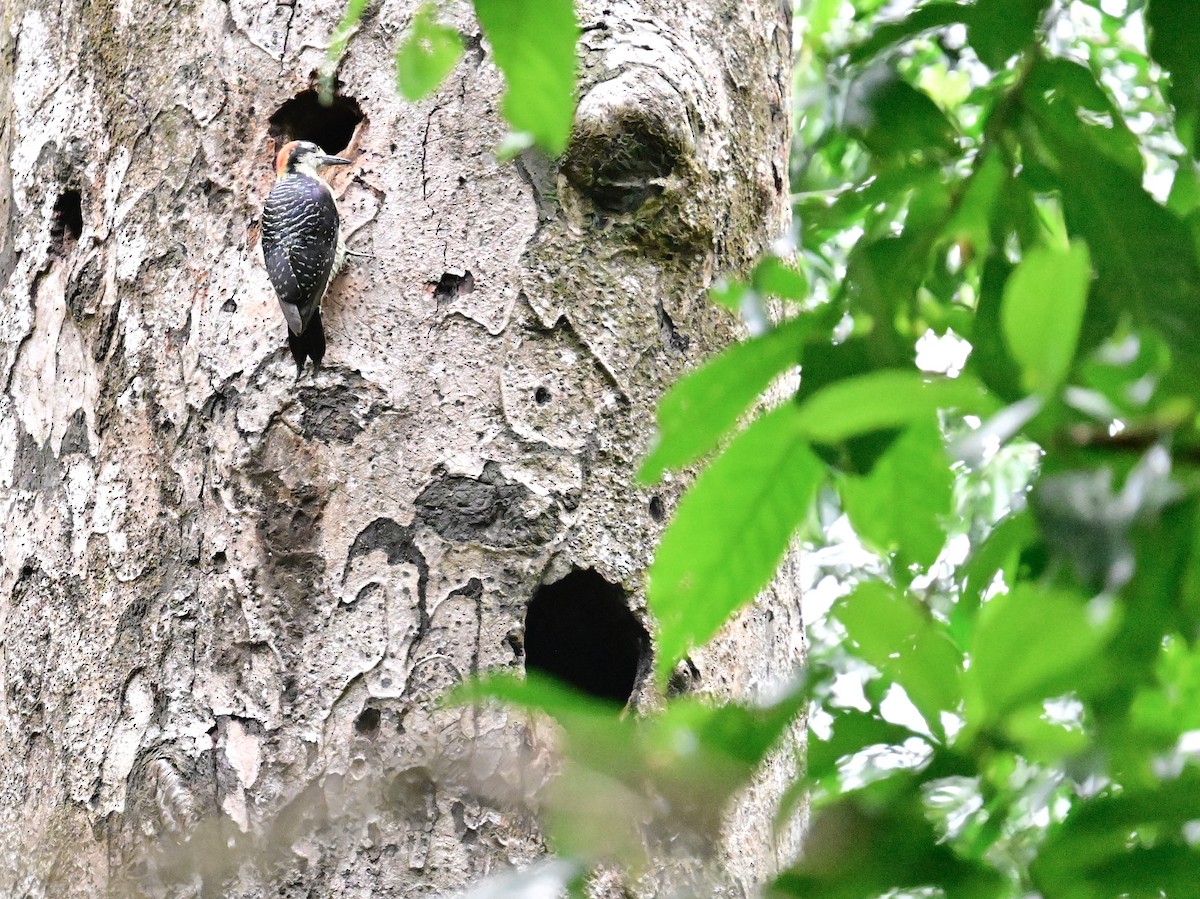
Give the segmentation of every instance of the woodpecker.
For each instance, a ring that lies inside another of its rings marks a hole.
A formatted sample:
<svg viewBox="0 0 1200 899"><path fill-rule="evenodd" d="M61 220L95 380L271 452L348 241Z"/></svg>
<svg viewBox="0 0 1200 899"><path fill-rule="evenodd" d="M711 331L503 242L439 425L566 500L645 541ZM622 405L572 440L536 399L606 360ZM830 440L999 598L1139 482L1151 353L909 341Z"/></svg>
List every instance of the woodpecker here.
<svg viewBox="0 0 1200 899"><path fill-rule="evenodd" d="M332 280L344 261L345 249L341 235L338 210L329 186L318 174L318 167L351 164L349 159L327 154L316 144L306 141L292 141L281 147L276 158L276 182L265 203L262 220L262 245L266 268L288 325L288 346L300 374L308 357L319 368L326 347L319 305Z"/></svg>

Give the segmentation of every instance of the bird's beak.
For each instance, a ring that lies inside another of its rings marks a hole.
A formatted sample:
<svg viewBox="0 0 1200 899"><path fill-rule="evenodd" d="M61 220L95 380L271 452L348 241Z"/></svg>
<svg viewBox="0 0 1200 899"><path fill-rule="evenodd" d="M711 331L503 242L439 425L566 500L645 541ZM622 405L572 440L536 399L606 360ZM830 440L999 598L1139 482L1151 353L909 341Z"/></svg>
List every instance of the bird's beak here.
<svg viewBox="0 0 1200 899"><path fill-rule="evenodd" d="M338 166L351 164L351 160L339 156L329 155L323 155L317 159L321 166Z"/></svg>

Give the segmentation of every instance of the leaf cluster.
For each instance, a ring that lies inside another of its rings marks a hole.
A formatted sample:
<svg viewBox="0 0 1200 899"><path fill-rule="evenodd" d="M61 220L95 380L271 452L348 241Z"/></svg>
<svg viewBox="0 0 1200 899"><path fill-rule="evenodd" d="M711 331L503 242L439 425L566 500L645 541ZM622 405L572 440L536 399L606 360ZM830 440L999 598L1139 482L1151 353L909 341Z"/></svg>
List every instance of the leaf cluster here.
<svg viewBox="0 0 1200 899"><path fill-rule="evenodd" d="M795 268L795 288L772 291L789 306L783 321L678 382L659 407L659 439L641 474L650 479L716 452L679 505L650 570L649 603L660 624L656 670L660 679L762 588L797 535L821 542L819 513L845 521L881 564L844 585L809 662L812 722L805 788L815 815L803 857L771 886L772 895L866 897L930 889L949 896L1186 896L1200 860L1194 829L1193 671L1200 628L1196 410L1199 399L1200 268L1196 224L1194 125L1200 58L1183 48L1195 24L1182 4L1152 0L1124 11L1032 0L978 0L974 3L925 3L898 20L881 22L866 2L838 40L809 32L796 86L814 103L801 115L793 171L799 239L795 255L763 264ZM796 365L802 374L795 394L737 429L774 377ZM836 25L826 3L803 6L810 29ZM963 362L932 358L921 347L939 343L964 349ZM848 706L838 683L856 675L862 698ZM719 299L758 289L753 280L722 289ZM1149 61L1135 42L1143 22L1149 26Z"/></svg>
<svg viewBox="0 0 1200 899"><path fill-rule="evenodd" d="M546 806L548 832L574 890L590 865L616 860L637 870L656 841L702 847L714 838L723 810L804 707L810 719L807 771L785 798L780 819L803 797L814 813L803 856L764 888L775 897L908 895L1085 897L1190 895L1199 866L1200 776L1195 735L1200 729L1200 438L1200 185L1196 123L1200 100L1199 21L1188 1L927 0L894 19L880 0L803 0L798 7L797 122L791 175L797 239L792 252L762 260L748 277L716 287L712 299L763 324L762 310L780 304L787 312L678 381L659 404L657 438L638 477L649 484L672 470L699 469L664 535L648 574L648 603L658 627L654 676L659 684L767 585L794 540L820 545L831 522L845 522L878 563L842 585L800 684L762 707L675 697L659 712L630 717L535 679L492 678L464 689L461 701L492 699L554 716L563 731L564 769ZM479 19L509 86L504 112L518 132L557 153L569 134L577 25L568 0L474 0ZM462 39L423 6L397 56L401 90L413 98L432 90L461 54ZM862 688L853 702L839 686L852 676ZM769 385L797 382L800 386L783 397Z"/></svg>
<svg viewBox="0 0 1200 899"><path fill-rule="evenodd" d="M499 148L499 155L505 158L535 144L555 157L565 149L574 115L577 65L576 51L579 29L572 0L471 0L476 15L494 62L504 76L507 89L502 102L502 113L513 129ZM439 21L437 3L426 0L414 13L405 30L405 36L396 53L396 83L398 92L409 101L421 101L439 88L461 59L465 48L464 36L456 29ZM349 0L345 13L331 37L326 63L322 72L322 94L330 98L338 65L366 11L367 0Z"/></svg>

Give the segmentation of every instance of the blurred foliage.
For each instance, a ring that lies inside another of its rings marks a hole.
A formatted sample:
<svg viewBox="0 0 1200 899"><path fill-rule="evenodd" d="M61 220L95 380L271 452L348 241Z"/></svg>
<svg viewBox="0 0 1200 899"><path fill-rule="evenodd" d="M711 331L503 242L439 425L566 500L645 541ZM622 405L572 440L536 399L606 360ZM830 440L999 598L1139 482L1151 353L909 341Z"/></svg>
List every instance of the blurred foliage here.
<svg viewBox="0 0 1200 899"><path fill-rule="evenodd" d="M685 466L702 465L664 535L648 576L648 603L658 626L654 678L663 688L698 646L764 588L792 540L805 540L817 558L832 539L857 546L862 564L840 567L829 611L811 621L813 641L803 680L761 707L674 696L659 711L620 712L537 680L490 679L466 688L460 701L491 699L549 714L561 725L563 770L543 802L549 842L566 862L560 883L577 893L588 867L613 861L640 870L659 840L701 847L712 838L724 807L803 708L810 726L806 774L784 798L779 820L805 798L813 815L802 857L764 888L770 896L1134 897L1191 895L1200 865L1200 439L1200 145L1200 18L1190 0L799 1L796 20L795 137L791 176L796 241L744 277L715 286L712 299L744 317L753 335L681 379L660 403L658 438L639 476L647 484ZM475 1L510 90L504 111L515 128L554 153L566 143L576 26L569 3ZM437 82L459 47L422 11L403 51L402 80L417 95ZM781 374L801 372L793 396L763 395Z"/></svg>
<svg viewBox="0 0 1200 899"><path fill-rule="evenodd" d="M507 88L500 110L513 129L497 150L503 159L536 144L553 157L565 150L574 114L577 67L576 51L579 29L572 0L471 0L492 60L503 74ZM462 57L465 38L455 29L439 21L437 3L426 1L414 11L396 55L397 90L408 101L419 101L438 89ZM331 36L320 80L322 102L331 102L338 65L367 12L367 0L349 0L342 18Z"/></svg>
<svg viewBox="0 0 1200 899"><path fill-rule="evenodd" d="M810 289L788 299L786 320L681 380L664 400L649 476L725 445L680 503L650 571L649 604L662 621L692 620L686 584L712 566L710 548L693 556L677 534L705 533L705 547L734 546L752 532L762 558L779 559L786 535L822 544L822 523L845 522L876 564L844 577L827 617L816 623L806 685L811 704L806 789L813 816L803 856L769 887L773 897L906 895L1083 897L1191 895L1200 860L1196 655L1200 604L1196 411L1200 400L1200 278L1195 119L1200 96L1195 9L1181 2L932 1L898 13L895 5L809 1L798 9L797 125L792 177L798 244L783 260ZM745 472L735 486L711 476L767 420L791 446L771 450L780 459L821 458L813 505L772 506L780 471ZM728 438L732 422L754 406L765 378L787 364L802 369L798 394ZM728 585L695 616L694 643L753 597L763 580L757 571ZM736 414L698 399L719 367L722 396L740 400ZM657 675L668 675L690 644L660 642ZM757 496L758 516L707 514ZM737 545L741 567L753 552Z"/></svg>

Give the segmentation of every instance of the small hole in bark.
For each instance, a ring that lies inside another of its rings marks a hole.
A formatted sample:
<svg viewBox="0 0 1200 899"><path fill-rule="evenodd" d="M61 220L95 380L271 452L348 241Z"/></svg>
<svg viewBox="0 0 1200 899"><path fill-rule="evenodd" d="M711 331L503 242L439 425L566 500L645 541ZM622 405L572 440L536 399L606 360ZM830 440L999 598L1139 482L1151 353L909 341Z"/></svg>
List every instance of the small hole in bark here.
<svg viewBox="0 0 1200 899"><path fill-rule="evenodd" d="M536 388L534 395L535 402L539 405L545 405L551 400L551 393L545 386L540 386Z"/></svg>
<svg viewBox="0 0 1200 899"><path fill-rule="evenodd" d="M515 658L520 659L524 654L523 635L515 630L507 634L502 642L506 646L511 650Z"/></svg>
<svg viewBox="0 0 1200 899"><path fill-rule="evenodd" d="M555 677L590 695L623 704L628 701L634 689L641 663L649 651L649 636L627 606L624 590L618 585L610 583L592 569L573 571L560 581L539 587L529 605L526 617L525 637L526 667Z"/></svg>
<svg viewBox="0 0 1200 899"><path fill-rule="evenodd" d="M234 299L230 298L222 305L222 311L228 313L236 312L237 308L237 304Z"/></svg>
<svg viewBox="0 0 1200 899"><path fill-rule="evenodd" d="M54 206L51 225L51 240L52 252L58 256L65 256L72 250L82 233L83 220L80 190L68 189L60 195Z"/></svg>
<svg viewBox="0 0 1200 899"><path fill-rule="evenodd" d="M321 104L316 90L306 90L284 103L269 119L269 132L277 148L293 140L306 140L317 144L327 153L336 154L348 147L358 126L366 117L355 98L334 96L329 107Z"/></svg>
<svg viewBox="0 0 1200 899"><path fill-rule="evenodd" d="M359 715L355 721L355 731L366 734L373 733L378 730L381 718L381 714L378 708L367 706Z"/></svg>
<svg viewBox="0 0 1200 899"><path fill-rule="evenodd" d="M213 555L212 560L214 569L221 572L226 567L227 561L227 554L223 551L219 551Z"/></svg>
<svg viewBox="0 0 1200 899"><path fill-rule="evenodd" d="M426 282L432 289L435 300L439 302L449 301L474 291L474 279L471 271L456 272L446 271L437 282Z"/></svg>
<svg viewBox="0 0 1200 899"><path fill-rule="evenodd" d="M665 506L660 496L656 495L649 500L649 512L654 521L662 522L666 516Z"/></svg>

